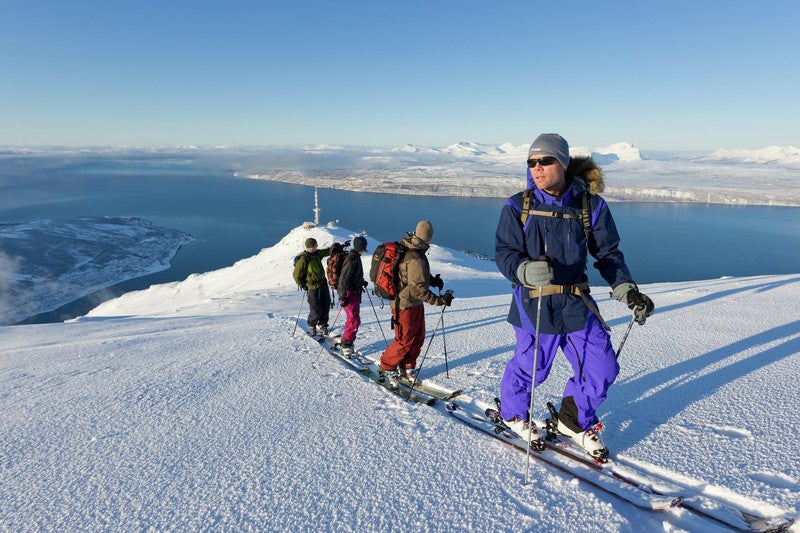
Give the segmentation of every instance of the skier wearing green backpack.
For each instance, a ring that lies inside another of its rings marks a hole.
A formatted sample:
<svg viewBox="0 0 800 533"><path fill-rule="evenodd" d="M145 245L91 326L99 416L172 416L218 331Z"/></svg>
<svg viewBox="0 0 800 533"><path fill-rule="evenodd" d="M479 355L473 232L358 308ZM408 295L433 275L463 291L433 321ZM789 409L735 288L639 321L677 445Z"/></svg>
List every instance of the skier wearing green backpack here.
<svg viewBox="0 0 800 533"><path fill-rule="evenodd" d="M319 326L321 334L327 336L331 298L322 259L330 254L331 248L319 249L315 238L308 238L305 242L305 251L296 257L293 275L295 281L302 290L306 291L309 305L309 312L307 320L311 336L317 336L317 326Z"/></svg>

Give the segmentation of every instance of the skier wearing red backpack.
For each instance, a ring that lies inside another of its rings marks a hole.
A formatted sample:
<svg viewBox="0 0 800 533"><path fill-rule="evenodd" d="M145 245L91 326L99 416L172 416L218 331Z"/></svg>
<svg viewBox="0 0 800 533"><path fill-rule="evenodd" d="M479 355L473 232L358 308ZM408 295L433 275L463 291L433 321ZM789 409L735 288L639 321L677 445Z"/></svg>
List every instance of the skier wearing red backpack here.
<svg viewBox="0 0 800 533"><path fill-rule="evenodd" d="M395 334L395 339L383 353L380 359L380 370L387 373L399 369L400 377L407 377L408 371L413 370L425 340L425 328L424 303L440 306L450 306L453 299L452 291L439 296L430 291L429 287L443 288L444 283L439 275L432 277L426 253L434 234L434 229L429 221L423 220L417 224L415 232L407 234L400 243L402 251L397 270L397 292L392 306L392 321Z"/></svg>

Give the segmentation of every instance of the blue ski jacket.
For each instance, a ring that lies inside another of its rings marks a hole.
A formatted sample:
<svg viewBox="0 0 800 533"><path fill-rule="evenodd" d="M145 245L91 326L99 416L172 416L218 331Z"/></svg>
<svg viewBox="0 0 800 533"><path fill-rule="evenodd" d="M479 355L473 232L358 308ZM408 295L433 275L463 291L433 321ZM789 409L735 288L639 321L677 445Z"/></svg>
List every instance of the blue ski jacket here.
<svg viewBox="0 0 800 533"><path fill-rule="evenodd" d="M559 198L537 189L529 169L527 173L527 188L533 192L531 210L571 214L576 218L563 218L531 214L523 227L521 219L524 190L509 198L502 209L495 240L496 263L501 273L514 284L513 297L507 322L528 331L535 332L537 297L531 297L531 288L523 287L516 273L518 266L524 261L546 256L554 272L552 283L558 285L572 285L587 282L587 259L589 253L595 259L594 266L613 289L622 282L634 283L619 247L620 239L608 205L597 193L603 190L602 172L591 158L571 158L567 173L568 190ZM589 309L581 297L574 294L556 294L542 297L540 333L561 334L581 330L586 326ZM587 238L580 216L584 194L589 194L590 227Z"/></svg>

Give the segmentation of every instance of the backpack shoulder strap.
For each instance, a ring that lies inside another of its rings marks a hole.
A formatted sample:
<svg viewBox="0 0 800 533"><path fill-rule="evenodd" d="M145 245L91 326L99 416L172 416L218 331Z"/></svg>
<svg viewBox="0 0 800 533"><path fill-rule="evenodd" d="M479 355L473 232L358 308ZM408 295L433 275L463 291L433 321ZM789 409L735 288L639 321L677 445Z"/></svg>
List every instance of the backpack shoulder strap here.
<svg viewBox="0 0 800 533"><path fill-rule="evenodd" d="M533 191L530 189L526 189L523 194L523 200L522 209L520 215L520 220L523 228L531 215L536 215L560 218L578 218L581 223L588 242L591 230L591 221L589 205L590 192L585 192L582 196L582 206L577 217L573 215L566 213L546 211L540 211L532 209L533 199Z"/></svg>
<svg viewBox="0 0 800 533"><path fill-rule="evenodd" d="M523 193L523 199L522 209L520 214L520 218L522 226L524 227L530 214L532 210L531 208L532 204L533 192L531 189L526 189Z"/></svg>
<svg viewBox="0 0 800 533"><path fill-rule="evenodd" d="M583 194L582 199L582 207L580 213L580 218L588 243L591 230L591 225L589 205L589 200L590 194L588 191Z"/></svg>

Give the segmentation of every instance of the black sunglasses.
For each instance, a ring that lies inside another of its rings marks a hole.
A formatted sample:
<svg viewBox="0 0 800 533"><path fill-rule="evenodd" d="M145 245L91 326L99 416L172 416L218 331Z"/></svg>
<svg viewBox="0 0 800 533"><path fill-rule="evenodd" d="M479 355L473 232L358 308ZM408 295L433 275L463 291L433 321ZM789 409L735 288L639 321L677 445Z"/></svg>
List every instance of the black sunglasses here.
<svg viewBox="0 0 800 533"><path fill-rule="evenodd" d="M545 157L529 159L527 161L528 167L533 168L538 164L542 166L549 166L557 162L557 158L550 156L545 156Z"/></svg>

